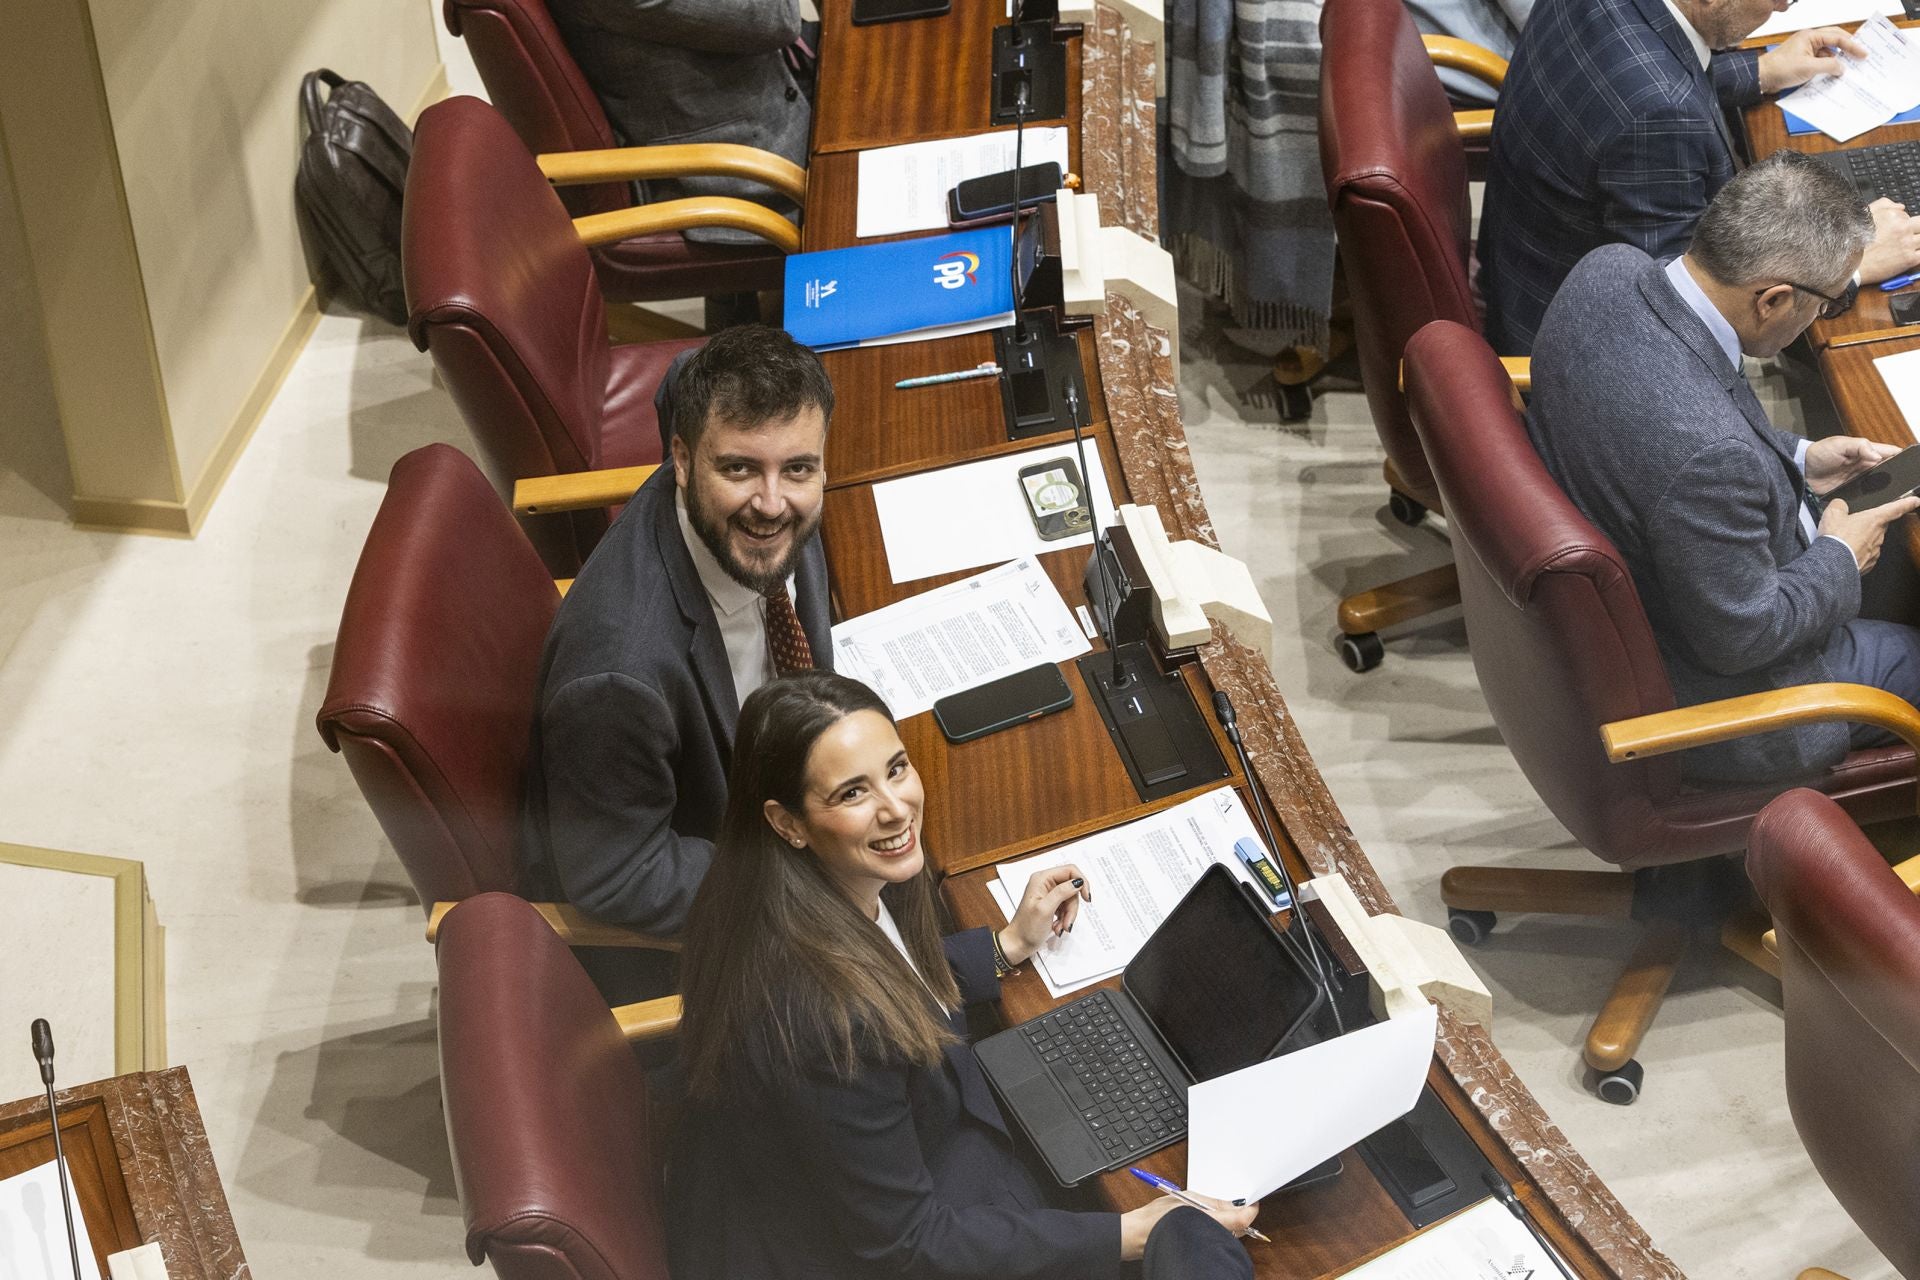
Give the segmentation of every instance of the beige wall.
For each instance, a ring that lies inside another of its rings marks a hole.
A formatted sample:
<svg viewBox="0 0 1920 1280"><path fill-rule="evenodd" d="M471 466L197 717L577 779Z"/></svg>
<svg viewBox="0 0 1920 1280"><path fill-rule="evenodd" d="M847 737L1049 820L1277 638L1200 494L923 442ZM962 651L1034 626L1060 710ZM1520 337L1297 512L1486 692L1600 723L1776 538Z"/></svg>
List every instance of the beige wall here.
<svg viewBox="0 0 1920 1280"><path fill-rule="evenodd" d="M323 65L370 83L404 116L441 83L433 0L36 0L14 45L13 71L93 97L109 137L75 127L85 111L39 109L19 78L0 90L0 127L6 130L48 329L81 520L135 524L101 516L119 504L155 512L151 527L188 531L197 524L314 320L291 199L300 136L297 86L304 72ZM136 341L77 346L84 326L70 323L59 333L62 306L98 318L104 307L148 330L148 352ZM58 215L74 193L78 187L120 226L95 229L90 248L75 244ZM97 402L106 382L145 382L151 404L141 408L136 386L116 387L117 418ZM118 238L130 267L116 272L89 260ZM98 70L63 65L84 54L88 37ZM68 157L73 172L63 176L53 158Z"/></svg>

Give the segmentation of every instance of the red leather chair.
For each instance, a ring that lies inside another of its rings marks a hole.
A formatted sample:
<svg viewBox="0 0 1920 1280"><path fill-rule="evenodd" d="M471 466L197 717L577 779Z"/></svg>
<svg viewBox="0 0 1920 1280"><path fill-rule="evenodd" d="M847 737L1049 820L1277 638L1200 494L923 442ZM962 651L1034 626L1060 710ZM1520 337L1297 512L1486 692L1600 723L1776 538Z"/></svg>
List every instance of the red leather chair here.
<svg viewBox="0 0 1920 1280"><path fill-rule="evenodd" d="M568 949L529 905L507 894L488 894L462 903L447 915L438 941L440 1066L445 1118L470 1260L490 1261L500 1280L667 1280L661 1183L645 1075L599 993Z"/></svg>
<svg viewBox="0 0 1920 1280"><path fill-rule="evenodd" d="M461 410L490 473L503 490L528 477L658 463L663 457L662 429L652 405L661 377L674 356L703 342L701 338L611 346L593 264L562 203L503 116L478 98L454 97L430 107L418 120L403 213L403 266L413 342L431 353L436 368ZM526 532L554 577L572 577L605 530L610 512L602 508L525 521Z"/></svg>
<svg viewBox="0 0 1920 1280"><path fill-rule="evenodd" d="M1472 46L1436 41L1431 53L1401 0L1330 0L1323 9L1320 150L1326 188L1341 248L1341 263L1351 298L1357 350L1368 403L1386 455L1391 512L1403 524L1414 525L1443 504L1413 430L1400 387L1400 361L1407 341L1429 321L1447 319L1478 328L1481 321L1472 281L1468 173L1460 130L1490 128L1490 112L1458 122L1433 67L1436 58L1490 77L1505 70L1491 53L1473 60ZM1356 672L1376 667L1385 654L1378 630L1458 603L1456 570L1446 566L1343 599L1339 612L1341 657Z"/></svg>
<svg viewBox="0 0 1920 1280"><path fill-rule="evenodd" d="M1732 924L1722 941L1763 964L1759 926L1737 919L1745 894L1737 863L1754 817L1782 786L1693 787L1683 783L1677 762L1659 754L1813 719L1866 721L1920 742L1920 713L1893 695L1851 684L1802 686L1675 710L1674 696L1636 589L1618 551L1560 490L1532 447L1506 372L1478 332L1443 320L1420 330L1405 351L1410 416L1450 518L1470 649L1483 694L1503 739L1547 807L1595 856L1631 874L1455 867L1441 881L1455 936L1467 943L1483 940L1498 911L1540 911L1632 917L1650 926L1586 1038L1585 1053L1604 1099L1631 1102L1643 1075L1634 1055L1695 929ZM1830 795L1862 823L1914 814L1915 752L1904 745L1855 752L1809 784Z"/></svg>
<svg viewBox="0 0 1920 1280"><path fill-rule="evenodd" d="M532 153L539 155L607 149L620 146L597 98L564 43L544 0L444 0L443 13L449 32L464 39L490 98ZM680 230L629 237L592 250L593 265L607 298L620 303L702 296L734 295L781 288L785 254L771 245L739 246L690 242ZM564 188L561 196L573 217L609 212L633 206L633 190L627 182L601 182Z"/></svg>
<svg viewBox="0 0 1920 1280"><path fill-rule="evenodd" d="M1920 1276L1920 1036L1920 859L1892 869L1844 811L1818 793L1795 789L1766 806L1753 827L1747 870L1774 920L1785 1005L1785 1069L1789 1108L1814 1164L1840 1203L1903 1277Z"/></svg>

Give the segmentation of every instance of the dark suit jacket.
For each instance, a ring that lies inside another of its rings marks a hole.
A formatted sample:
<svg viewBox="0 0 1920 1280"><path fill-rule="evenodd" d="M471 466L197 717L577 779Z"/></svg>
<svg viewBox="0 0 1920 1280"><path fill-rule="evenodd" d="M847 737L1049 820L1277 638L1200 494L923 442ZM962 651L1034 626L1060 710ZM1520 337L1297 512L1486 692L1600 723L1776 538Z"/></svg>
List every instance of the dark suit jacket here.
<svg viewBox="0 0 1920 1280"><path fill-rule="evenodd" d="M597 918L653 932L677 933L712 855L712 841L725 810L727 770L740 706L717 623L677 522L674 471L669 462L644 484L607 531L560 606L543 653L527 779L523 846L531 894L558 894ZM818 535L806 545L795 573L795 604L817 663L831 664L827 571Z"/></svg>
<svg viewBox="0 0 1920 1280"><path fill-rule="evenodd" d="M1528 430L1547 467L1580 510L1612 539L1627 562L1681 705L1833 678L1823 653L1830 636L1860 611L1860 577L1848 546L1830 537L1809 542L1799 515L1806 487L1794 455L1801 438L1773 427L1743 377L1666 277L1663 268L1634 247L1615 245L1596 250L1575 268L1547 313L1534 354ZM1691 776L1727 780L1771 780L1801 775L1834 763L1847 752L1848 726L1824 723L1684 752L1681 766Z"/></svg>
<svg viewBox="0 0 1920 1280"><path fill-rule="evenodd" d="M765 149L805 166L812 110L781 53L802 35L798 0L548 0L552 18L624 145L727 142ZM643 201L716 194L756 199L791 217L798 213L791 202L752 182L721 176L638 183ZM726 243L764 243L751 233L705 228L689 233L692 239Z"/></svg>
<svg viewBox="0 0 1920 1280"><path fill-rule="evenodd" d="M1568 272L1590 251L1606 243L1630 243L1655 258L1672 258L1685 250L1699 215L1736 169L1723 109L1748 105L1760 98L1757 53L1716 53L1704 74L1680 25L1660 0L1540 0L1523 29L1496 107L1479 244L1479 283L1486 307L1486 337L1504 355L1528 355L1546 308Z"/></svg>
<svg viewBox="0 0 1920 1280"><path fill-rule="evenodd" d="M794 1078L769 1070L764 1056L750 1053L758 1083L721 1108L698 1108L683 1118L668 1171L668 1231L674 1280L860 1280L907 1277L949 1280L1087 1280L1121 1274L1118 1215L1049 1208L1016 1155L1003 1118L970 1047L951 1046L937 1069L870 1062L848 1083L824 1069ZM968 1003L998 998L987 931L980 928L947 938L945 951ZM953 1029L964 1036L964 1019L956 1012Z"/></svg>

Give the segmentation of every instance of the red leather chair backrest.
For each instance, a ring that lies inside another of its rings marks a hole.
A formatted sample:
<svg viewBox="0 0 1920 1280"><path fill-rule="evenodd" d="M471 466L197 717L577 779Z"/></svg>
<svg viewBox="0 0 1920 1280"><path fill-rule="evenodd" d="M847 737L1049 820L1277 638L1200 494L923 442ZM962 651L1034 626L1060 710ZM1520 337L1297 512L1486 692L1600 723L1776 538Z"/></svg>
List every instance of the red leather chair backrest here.
<svg viewBox="0 0 1920 1280"><path fill-rule="evenodd" d="M417 346L428 351L471 430L488 469L504 493L519 478L589 470L602 465L602 420L608 388L610 359L604 299L591 262L561 203L506 120L486 102L461 95L428 107L417 124L403 211L402 266L409 308L409 331ZM526 530L556 573L568 575L606 528L603 512L582 512L569 521L541 518Z"/></svg>
<svg viewBox="0 0 1920 1280"><path fill-rule="evenodd" d="M1549 809L1597 856L1624 865L1679 860L1706 852L1675 840L1655 808L1679 790L1678 766L1670 755L1618 765L1607 762L1599 733L1605 722L1673 708L1673 692L1631 577L1613 543L1581 514L1545 469L1511 400L1513 384L1480 334L1458 322L1438 321L1421 330L1406 347L1408 407L1447 510L1474 665L1485 697L1506 744Z"/></svg>
<svg viewBox="0 0 1920 1280"><path fill-rule="evenodd" d="M1920 1277L1920 1044L1920 905L1857 826L1833 801L1807 789L1788 792L1764 808L1752 829L1747 870L1773 919L1779 944L1785 1008L1785 1069L1789 1108L1812 1161L1844 1208L1902 1276Z"/></svg>
<svg viewBox="0 0 1920 1280"><path fill-rule="evenodd" d="M464 39L489 97L533 154L614 148L620 145L600 103L565 44L544 0L443 0L443 15L449 32ZM626 184L608 183L560 188L559 195L573 217L625 208L632 204L632 192Z"/></svg>
<svg viewBox="0 0 1920 1280"><path fill-rule="evenodd" d="M1430 320L1447 319L1476 327L1480 324L1468 272L1470 217L1465 157L1448 99L1402 0L1329 0L1323 11L1320 146L1323 173L1351 298L1361 372L1376 428L1391 462L1418 499L1433 505L1432 481L1398 389L1400 360L1407 340Z"/></svg>
<svg viewBox="0 0 1920 1280"><path fill-rule="evenodd" d="M462 903L444 919L438 940L440 1067L445 1119L472 1262L490 1260L500 1280L667 1280L658 1167L648 1121L646 1080L603 998L565 945L527 903L509 895L487 894Z"/></svg>
<svg viewBox="0 0 1920 1280"><path fill-rule="evenodd" d="M464 454L442 443L411 451L396 464L384 499L366 541L344 605L327 692L316 721L323 740L342 754L425 905L516 887L519 810L540 653L559 599L550 576L485 478Z"/></svg>

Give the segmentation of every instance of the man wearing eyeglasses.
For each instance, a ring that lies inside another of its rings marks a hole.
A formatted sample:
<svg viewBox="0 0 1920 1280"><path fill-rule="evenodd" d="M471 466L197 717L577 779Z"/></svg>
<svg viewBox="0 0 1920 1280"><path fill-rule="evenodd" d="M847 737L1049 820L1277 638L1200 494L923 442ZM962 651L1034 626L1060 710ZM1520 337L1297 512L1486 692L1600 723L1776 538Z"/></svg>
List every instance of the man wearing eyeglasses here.
<svg viewBox="0 0 1920 1280"><path fill-rule="evenodd" d="M1914 495L1858 512L1819 498L1899 450L1850 436L1810 441L1772 426L1743 374L1742 356L1775 357L1822 313L1844 306L1875 220L1843 177L1801 154L1784 151L1734 177L1707 206L1685 255L1661 264L1631 245L1605 245L1580 260L1546 312L1533 355L1528 430L1546 466L1581 511L1613 540L1627 563L1682 706L1798 684L1836 681L1866 684L1920 701L1920 630L1860 617L1861 578L1878 560L1890 524L1920 506ZM1682 772L1695 779L1769 782L1819 772L1856 747L1892 741L1876 730L1821 723L1682 753Z"/></svg>
<svg viewBox="0 0 1920 1280"><path fill-rule="evenodd" d="M1539 0L1520 35L1495 111L1477 255L1487 339L1503 355L1527 355L1554 291L1584 254L1606 243L1626 243L1660 259L1679 254L1710 199L1732 176L1740 162L1726 114L1819 77L1844 72L1835 50L1862 57L1866 48L1839 27L1818 27L1788 35L1766 53L1734 48L1787 0ZM1920 265L1920 220L1889 200L1874 208L1879 231L1863 265L1864 281L1874 284Z"/></svg>

